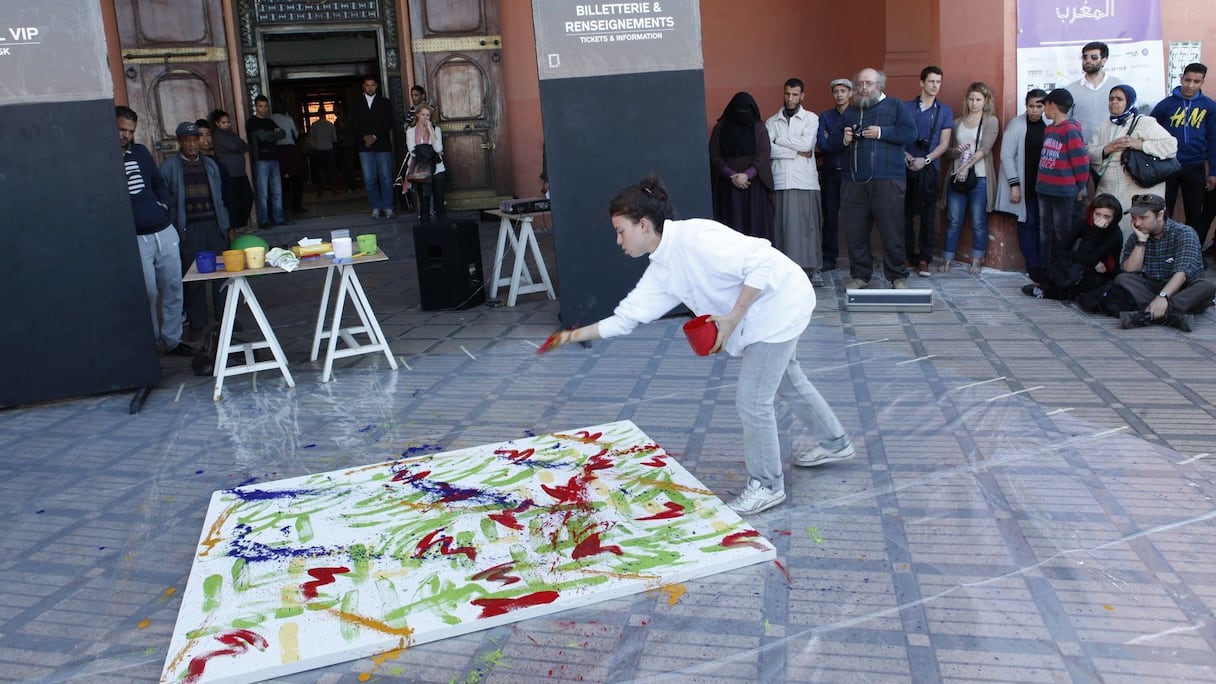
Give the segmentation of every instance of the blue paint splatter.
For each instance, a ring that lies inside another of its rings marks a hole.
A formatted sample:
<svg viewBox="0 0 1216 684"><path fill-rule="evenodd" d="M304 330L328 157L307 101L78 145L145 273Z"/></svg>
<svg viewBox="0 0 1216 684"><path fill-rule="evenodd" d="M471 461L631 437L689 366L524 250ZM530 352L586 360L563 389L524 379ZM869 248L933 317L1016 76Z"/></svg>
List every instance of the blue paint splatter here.
<svg viewBox="0 0 1216 684"><path fill-rule="evenodd" d="M248 490L236 489L231 489L226 492L235 496L246 502L293 498L308 496L314 496L319 493L314 490L294 490L290 489L286 490L266 490L252 489Z"/></svg>
<svg viewBox="0 0 1216 684"><path fill-rule="evenodd" d="M437 452L443 450L441 445L424 444L419 446L410 447L401 453L401 457L408 457L429 451Z"/></svg>
<svg viewBox="0 0 1216 684"><path fill-rule="evenodd" d="M204 472L204 470L196 470L195 472L196 476L198 474L203 474Z"/></svg>
<svg viewBox="0 0 1216 684"><path fill-rule="evenodd" d="M238 483L237 487L245 486L259 481L259 479L256 475Z"/></svg>
<svg viewBox="0 0 1216 684"><path fill-rule="evenodd" d="M535 437L537 434L533 431L529 429L525 429L524 432L525 436L530 437Z"/></svg>
<svg viewBox="0 0 1216 684"><path fill-rule="evenodd" d="M360 432L366 432L372 429L373 429L374 425L369 424L357 430Z"/></svg>
<svg viewBox="0 0 1216 684"><path fill-rule="evenodd" d="M416 397L420 394L421 390L420 389L416 389L411 393L411 397Z"/></svg>
<svg viewBox="0 0 1216 684"><path fill-rule="evenodd" d="M41 514L45 513L45 509L41 509L36 511L36 514Z"/></svg>
<svg viewBox="0 0 1216 684"><path fill-rule="evenodd" d="M305 445L301 448L309 449L307 448L312 448L316 447L316 443L311 443L309 444Z"/></svg>
<svg viewBox="0 0 1216 684"><path fill-rule="evenodd" d="M244 559L248 562L262 562L305 557L324 557L338 554L342 552L341 547L303 547L293 546L278 548L259 542L250 540L246 537L253 531L249 525L237 525L234 530L234 538L229 542L227 556Z"/></svg>

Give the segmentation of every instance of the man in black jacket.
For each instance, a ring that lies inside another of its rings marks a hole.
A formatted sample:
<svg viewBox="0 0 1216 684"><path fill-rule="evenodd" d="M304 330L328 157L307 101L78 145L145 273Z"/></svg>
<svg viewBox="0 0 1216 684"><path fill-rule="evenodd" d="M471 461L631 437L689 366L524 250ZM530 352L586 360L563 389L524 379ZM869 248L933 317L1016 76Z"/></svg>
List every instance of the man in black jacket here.
<svg viewBox="0 0 1216 684"><path fill-rule="evenodd" d="M388 100L377 93L378 85L376 78L369 76L363 79L363 95L357 98L353 108L353 121L356 134L359 140L359 154L362 171L373 218L392 218L394 214L393 207L393 158L391 134L396 125L395 115Z"/></svg>

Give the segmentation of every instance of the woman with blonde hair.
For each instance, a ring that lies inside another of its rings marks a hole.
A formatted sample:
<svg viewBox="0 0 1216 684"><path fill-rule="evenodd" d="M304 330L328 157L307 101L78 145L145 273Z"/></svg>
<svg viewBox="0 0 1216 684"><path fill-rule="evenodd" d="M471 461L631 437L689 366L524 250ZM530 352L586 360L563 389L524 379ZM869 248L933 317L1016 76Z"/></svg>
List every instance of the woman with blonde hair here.
<svg viewBox="0 0 1216 684"><path fill-rule="evenodd" d="M997 175L992 152L1001 127L995 113L993 92L984 82L974 82L969 86L964 100L963 115L956 118L947 157L954 160L946 195L947 223L942 263L938 272L947 273L956 251L965 214L970 213L972 228L972 258L969 272L976 275L981 272L988 239L987 216L995 207Z"/></svg>
<svg viewBox="0 0 1216 684"><path fill-rule="evenodd" d="M1136 91L1127 84L1113 86L1108 96L1109 120L1102 122L1094 138L1087 146L1092 168L1096 177L1096 192L1111 194L1119 200L1122 206L1130 207L1133 194L1148 193L1165 196L1165 182L1146 188L1139 185L1127 172L1122 163L1123 151L1130 149L1141 150L1155 157L1166 159L1177 156L1178 141L1152 117L1138 114L1135 109ZM1119 224L1125 241L1132 233L1130 212L1126 212Z"/></svg>
<svg viewBox="0 0 1216 684"><path fill-rule="evenodd" d="M407 152L421 163L433 164L431 179L419 185L419 206L420 220L424 223L430 222L432 206L437 220L441 223L446 222L445 192L448 178L443 158L443 142L440 128L433 123L434 109L426 103L416 106L414 125L406 129Z"/></svg>

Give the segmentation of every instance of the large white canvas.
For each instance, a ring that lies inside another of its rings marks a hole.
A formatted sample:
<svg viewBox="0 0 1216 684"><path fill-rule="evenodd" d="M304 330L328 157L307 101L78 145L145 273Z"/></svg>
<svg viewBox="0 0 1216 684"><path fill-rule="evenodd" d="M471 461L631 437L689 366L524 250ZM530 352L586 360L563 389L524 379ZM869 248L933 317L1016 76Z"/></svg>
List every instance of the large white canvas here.
<svg viewBox="0 0 1216 684"><path fill-rule="evenodd" d="M213 493L162 675L161 682L250 682L382 653L702 577L774 558L776 550L630 421L621 421L563 433L390 461Z"/></svg>

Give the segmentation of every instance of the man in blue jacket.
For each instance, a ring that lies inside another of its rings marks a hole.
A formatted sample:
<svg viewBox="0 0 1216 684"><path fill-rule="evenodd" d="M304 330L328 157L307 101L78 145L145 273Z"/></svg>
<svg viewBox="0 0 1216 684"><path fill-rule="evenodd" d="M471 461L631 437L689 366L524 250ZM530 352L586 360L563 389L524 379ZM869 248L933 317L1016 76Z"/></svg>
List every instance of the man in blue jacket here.
<svg viewBox="0 0 1216 684"><path fill-rule="evenodd" d="M147 148L134 142L138 119L136 112L125 106L116 106L115 111L125 171L154 333L168 354L179 356L193 355L193 349L182 343L182 314L183 288L178 236L168 212L170 198L167 185Z"/></svg>
<svg viewBox="0 0 1216 684"><path fill-rule="evenodd" d="M1180 190L1182 195L1186 224L1195 228L1202 246L1212 220L1216 215L1216 162L1216 102L1202 93L1201 87L1206 77L1207 67L1200 63L1191 63L1185 67L1180 86L1174 88L1170 96L1160 101L1153 109L1152 116L1178 140L1177 158L1182 168L1176 177L1167 181L1165 200L1171 215Z"/></svg>
<svg viewBox="0 0 1216 684"><path fill-rule="evenodd" d="M843 112L841 128L830 132L825 148L825 152L842 152L845 167L841 193L840 223L848 245L851 279L846 286L851 289L866 288L873 271L873 257L870 245L872 224L876 227L883 241L885 275L895 289L906 288L908 269L905 250L904 211L906 180L905 148L915 141L916 127L910 111L898 99L884 95L886 75L877 70L867 67L857 75L855 103Z"/></svg>

